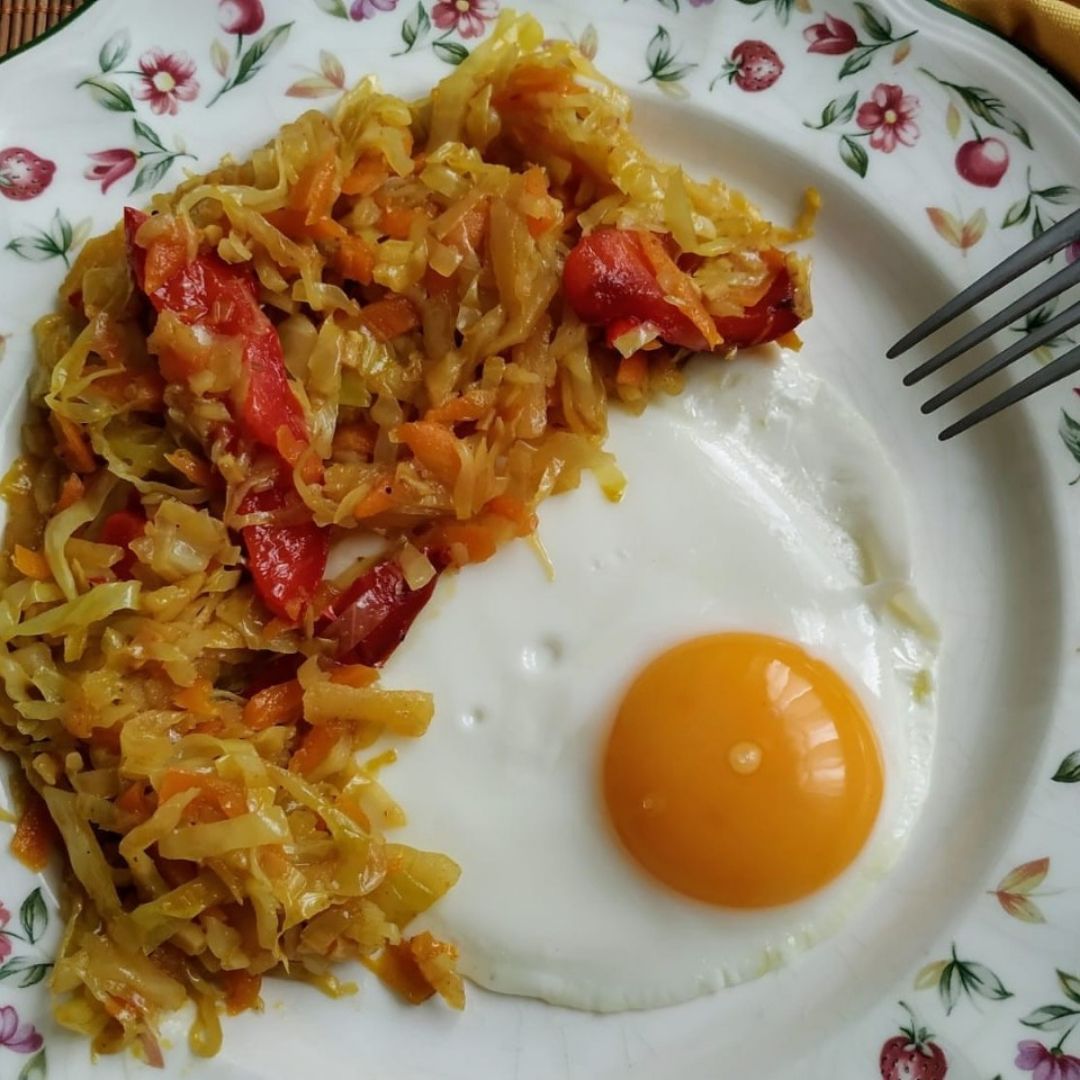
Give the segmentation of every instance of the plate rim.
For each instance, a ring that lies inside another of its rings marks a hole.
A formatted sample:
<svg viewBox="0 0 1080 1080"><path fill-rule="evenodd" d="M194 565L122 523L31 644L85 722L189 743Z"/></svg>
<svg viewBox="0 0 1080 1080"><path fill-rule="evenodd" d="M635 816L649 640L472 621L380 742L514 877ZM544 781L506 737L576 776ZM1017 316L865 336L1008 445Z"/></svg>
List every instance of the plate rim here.
<svg viewBox="0 0 1080 1080"><path fill-rule="evenodd" d="M1011 49L1064 90L1071 101L1080 103L1080 94L1023 49L985 24L947 5L941 0L928 0L932 6L945 14L957 16L960 22L985 31ZM27 54L38 44L43 44L49 39L58 37L59 33L92 9L96 12L107 9L112 5L101 3L97 0L88 0L83 6L75 10L60 23L36 39L22 46L0 59L0 64ZM911 13L912 5L901 0L882 0L885 6L894 6L905 9L905 13ZM1068 511L1063 498L1054 498L1055 505L1061 507L1071 519L1075 515ZM1071 572L1077 565L1077 561L1067 558L1063 563ZM1047 482L1052 482L1057 470L1049 470ZM313 18L318 17L313 7L310 12ZM943 43L942 48L948 51L950 46ZM1049 747L1044 747L1045 753L1051 753ZM115 0L118 7L121 0Z"/></svg>

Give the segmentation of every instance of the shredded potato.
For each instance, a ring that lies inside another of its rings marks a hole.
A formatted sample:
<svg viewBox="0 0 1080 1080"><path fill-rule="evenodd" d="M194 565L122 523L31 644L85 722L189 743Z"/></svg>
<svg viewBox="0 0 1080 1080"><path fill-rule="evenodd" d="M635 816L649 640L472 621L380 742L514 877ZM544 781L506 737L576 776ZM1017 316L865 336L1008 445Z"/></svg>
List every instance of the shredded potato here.
<svg viewBox="0 0 1080 1080"><path fill-rule="evenodd" d="M67 927L51 981L57 1020L108 1053L127 1048L158 1065L161 1016L193 1003L192 1050L212 1055L221 1043L220 1012L259 1007L262 976L291 976L343 993L333 973L339 961L361 960L413 1001L438 993L454 1008L465 1002L453 945L406 929L458 879L452 859L387 840L405 815L376 774L386 755L363 764L358 753L384 735L420 738L434 715L428 694L383 689L377 673L445 571L490 557L502 543L535 533L538 502L576 486L586 470L617 500L624 480L603 444L610 398L639 410L653 393L678 391L680 362L696 347L730 355L738 345L784 337L810 312L805 261L782 248L809 231L772 226L738 193L653 160L630 133L628 99L568 43L548 42L536 21L504 12L491 37L423 100L409 105L364 79L330 116L308 111L242 164L228 159L85 245L61 287L59 307L36 324L38 360L23 451L2 485L10 507L0 577L0 747L17 755L32 791L21 836L47 837L51 818L64 852ZM588 317L570 293L570 253L615 238L650 297L652 315ZM327 548L348 531L381 538L380 553L326 579Z"/></svg>

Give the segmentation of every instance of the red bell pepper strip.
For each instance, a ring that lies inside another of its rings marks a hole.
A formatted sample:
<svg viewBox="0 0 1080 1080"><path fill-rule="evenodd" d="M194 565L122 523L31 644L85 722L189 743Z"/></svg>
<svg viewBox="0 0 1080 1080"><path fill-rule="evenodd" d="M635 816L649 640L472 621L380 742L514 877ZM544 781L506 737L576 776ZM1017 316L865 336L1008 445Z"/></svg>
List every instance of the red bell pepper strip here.
<svg viewBox="0 0 1080 1080"><path fill-rule="evenodd" d="M427 584L416 590L409 589L403 570L395 558L377 564L361 576L326 609L319 636L336 640L337 646L335 657L340 662L380 666L404 639L408 630L433 593L438 576L448 563L446 559L428 553L438 572Z"/></svg>
<svg viewBox="0 0 1080 1080"><path fill-rule="evenodd" d="M742 316L721 317L715 319L718 330L727 345L746 347L770 342L794 330L802 321L794 309L795 296L793 283L786 268L780 268L765 294L756 304L746 310Z"/></svg>
<svg viewBox="0 0 1080 1080"><path fill-rule="evenodd" d="M567 257L563 281L568 304L584 322L606 327L609 342L640 323L651 323L667 343L697 350L709 348L699 328L677 307L669 301L659 283L647 254L635 231L603 227L581 238ZM795 327L801 321L794 311L794 290L787 269L780 269L763 298L741 316L714 320L725 345L743 346L771 341Z"/></svg>
<svg viewBox="0 0 1080 1080"><path fill-rule="evenodd" d="M132 207L125 207L123 218L124 234L129 263L135 283L140 292L145 291L145 276L146 250L135 243L135 237L142 224L147 220L149 215Z"/></svg>
<svg viewBox="0 0 1080 1080"><path fill-rule="evenodd" d="M132 579L136 557L130 548L130 543L144 535L147 519L143 512L130 509L123 509L110 514L103 523L99 539L101 543L117 546L123 549L123 556L112 568L115 575L122 580Z"/></svg>
<svg viewBox="0 0 1080 1080"><path fill-rule="evenodd" d="M297 444L307 445L309 438L301 405L289 385L280 341L275 328L258 303L255 278L250 268L227 264L214 252L202 252L148 296L156 311L170 311L188 325L200 325L218 334L240 338L243 343L243 364L247 387L236 417L241 436L278 451L280 430L284 426ZM146 251L135 243L134 236L148 215L126 207L124 221L131 266L140 291L144 286Z"/></svg>
<svg viewBox="0 0 1080 1080"><path fill-rule="evenodd" d="M329 548L329 530L310 521L287 525L265 524L245 526L241 532L256 590L268 608L277 616L291 622L298 621L305 607L311 602L323 579ZM280 484L265 491L250 492L238 507L241 514L264 513L282 509L292 496L291 478L283 472Z"/></svg>
<svg viewBox="0 0 1080 1080"><path fill-rule="evenodd" d="M602 228L582 237L568 255L564 270L564 291L573 310L586 323L605 325L618 321L630 326L646 321L652 323L668 343L695 349L706 349L707 344L700 331L685 314L668 301L657 280L651 264L634 231L611 228Z"/></svg>
<svg viewBox="0 0 1080 1080"><path fill-rule="evenodd" d="M293 458L288 464L295 464L295 451L308 445L309 437L301 406L289 385L280 340L273 325L258 303L255 279L250 269L225 263L215 252L201 253L148 295L156 312L170 311L187 324L203 326L213 332L241 339L246 391L235 416L238 433L281 454L283 429L288 432ZM242 536L256 590L272 613L291 622L297 621L322 582L329 546L329 531L310 521L291 525L259 525L243 528ZM239 509L242 514L280 510L292 495L291 477L283 471L278 484L268 491L249 494ZM135 243L135 235L148 215L127 207L124 220L130 263L138 287L145 288L146 251Z"/></svg>

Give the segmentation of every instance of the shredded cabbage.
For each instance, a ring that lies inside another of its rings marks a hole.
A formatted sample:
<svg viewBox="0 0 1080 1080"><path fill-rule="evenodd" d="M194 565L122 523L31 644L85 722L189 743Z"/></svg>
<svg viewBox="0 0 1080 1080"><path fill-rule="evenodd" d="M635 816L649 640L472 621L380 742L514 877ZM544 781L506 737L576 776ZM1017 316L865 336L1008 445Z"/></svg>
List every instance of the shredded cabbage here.
<svg viewBox="0 0 1080 1080"><path fill-rule="evenodd" d="M594 228L635 229L664 300L719 347L718 319L743 316L786 270L795 314L809 315L806 262L782 247L809 232L814 200L792 230L770 224L737 192L653 159L629 130L629 100L568 43L547 41L537 21L505 11L488 37L423 100L408 104L364 78L329 115L306 111L243 163L231 159L153 199L149 215L112 231L86 242L34 336L38 353L22 453L1 484L9 509L0 574L0 746L14 753L61 837L68 918L51 983L57 1022L88 1037L96 1053L131 1049L152 1066L164 1062L158 1032L163 1014L193 1003L192 1051L209 1056L222 1044L220 1013L259 1007L263 976L291 977L341 995L333 964L358 959L383 975L399 960L454 1008L465 1003L453 946L407 927L457 882L452 858L386 840L407 819L378 770L393 754L358 760L375 741L422 737L434 715L430 694L382 688L375 668L409 628L400 604L425 600L441 573L488 558L505 542L535 535L537 504L592 476L614 501L626 482L604 443L611 400L641 410L655 392L677 392L686 354L649 322L603 328L582 323L562 289L567 254ZM351 532L372 541L377 554L325 579L325 549ZM305 572L303 603L285 594ZM184 282L176 304L158 286Z"/></svg>

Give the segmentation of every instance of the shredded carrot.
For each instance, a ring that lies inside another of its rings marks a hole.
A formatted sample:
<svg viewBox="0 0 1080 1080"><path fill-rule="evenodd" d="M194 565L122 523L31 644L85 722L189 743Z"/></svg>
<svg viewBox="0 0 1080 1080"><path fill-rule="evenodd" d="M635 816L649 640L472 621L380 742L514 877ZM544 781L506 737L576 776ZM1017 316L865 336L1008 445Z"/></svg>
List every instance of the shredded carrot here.
<svg viewBox="0 0 1080 1080"><path fill-rule="evenodd" d="M81 478L75 473L69 473L62 485L56 503L55 512L59 512L69 507L82 498L85 492L85 486Z"/></svg>
<svg viewBox="0 0 1080 1080"><path fill-rule="evenodd" d="M342 193L351 196L364 196L372 194L382 185L389 176L389 172L381 156L366 156L360 158L342 184Z"/></svg>
<svg viewBox="0 0 1080 1080"><path fill-rule="evenodd" d="M290 759L289 766L290 771L309 774L325 761L349 729L345 721L331 721L327 723L312 727L304 736L299 746Z"/></svg>
<svg viewBox="0 0 1080 1080"><path fill-rule="evenodd" d="M619 363L616 375L616 383L621 386L642 387L645 383L648 371L648 361L644 352L639 350L628 356L621 359Z"/></svg>
<svg viewBox="0 0 1080 1080"><path fill-rule="evenodd" d="M298 438L288 426L283 424L276 430L276 437L277 449L283 459L291 466L295 466L309 445L306 439Z"/></svg>
<svg viewBox="0 0 1080 1080"><path fill-rule="evenodd" d="M531 236L537 238L550 229L558 220L556 214L552 213L541 217L535 217L530 215L526 215L526 225Z"/></svg>
<svg viewBox="0 0 1080 1080"><path fill-rule="evenodd" d="M391 480L376 483L356 505L353 509L354 518L361 520L372 517L390 510L397 504Z"/></svg>
<svg viewBox="0 0 1080 1080"><path fill-rule="evenodd" d="M671 301L695 325L711 348L720 343L720 337L714 319L703 306L699 292L690 276L680 269L665 249L663 242L657 235L643 228L634 233L641 245L661 287Z"/></svg>
<svg viewBox="0 0 1080 1080"><path fill-rule="evenodd" d="M407 944L386 946L376 958L361 960L384 984L396 992L409 1003L415 1005L422 1003L434 995L435 991L422 973L416 959L411 952Z"/></svg>
<svg viewBox="0 0 1080 1080"><path fill-rule="evenodd" d="M39 552L26 548L19 544L15 544L11 557L11 561L15 568L26 577L39 581L45 581L51 579L51 572L46 558Z"/></svg>
<svg viewBox="0 0 1080 1080"><path fill-rule="evenodd" d="M436 524L429 537L429 546L436 548L448 548L457 557L455 549L460 548L465 557L463 561L467 563L476 563L483 562L492 557L497 549L501 537L488 520L474 519L469 521L443 521Z"/></svg>
<svg viewBox="0 0 1080 1080"><path fill-rule="evenodd" d="M392 294L363 307L359 318L378 340L386 342L407 332L419 325L419 317L413 304L404 296Z"/></svg>
<svg viewBox="0 0 1080 1080"><path fill-rule="evenodd" d="M131 783L119 795L116 800L117 806L129 813L135 812L142 803L146 794L144 781L139 780Z"/></svg>
<svg viewBox="0 0 1080 1080"><path fill-rule="evenodd" d="M397 439L409 447L416 459L441 482L448 487L452 487L456 481L461 468L461 458L458 452L459 440L447 426L429 421L416 421L399 425L394 432Z"/></svg>
<svg viewBox="0 0 1080 1080"><path fill-rule="evenodd" d="M181 709L200 717L211 717L215 715L216 711L212 697L213 685L208 679L200 677L189 687L180 689L174 696L173 702Z"/></svg>
<svg viewBox="0 0 1080 1080"><path fill-rule="evenodd" d="M342 794L336 800L336 806L351 819L359 825L366 831L370 831L371 827L370 820L357 803L352 799Z"/></svg>
<svg viewBox="0 0 1080 1080"><path fill-rule="evenodd" d="M441 405L429 409L424 416L425 421L441 424L451 424L477 420L484 416L490 408L493 400L490 396L486 398L469 395L460 395L449 399Z"/></svg>
<svg viewBox="0 0 1080 1080"><path fill-rule="evenodd" d="M272 225L291 239L300 242L311 240L334 241L344 238L347 234L346 228L332 217L326 216L319 217L309 222L304 211L287 207L267 212L264 216Z"/></svg>
<svg viewBox="0 0 1080 1080"><path fill-rule="evenodd" d="M200 793L188 807L189 817L200 817L205 809L216 810L225 817L235 817L247 812L246 797L243 788L237 784L223 780L214 774L174 769L169 769L161 777L157 787L158 800L163 803L176 794L195 788Z"/></svg>
<svg viewBox="0 0 1080 1080"><path fill-rule="evenodd" d="M40 871L45 868L58 837L56 827L42 798L36 792L29 790L11 841L11 853L32 871Z"/></svg>
<svg viewBox="0 0 1080 1080"><path fill-rule="evenodd" d="M207 488L215 486L216 482L216 475L208 462L203 458L184 448L165 454L165 460L195 486Z"/></svg>
<svg viewBox="0 0 1080 1080"><path fill-rule="evenodd" d="M342 238L335 250L333 258L334 267L343 278L365 284L371 284L374 267L374 256L368 244L360 237L350 235Z"/></svg>
<svg viewBox="0 0 1080 1080"><path fill-rule="evenodd" d="M537 515L522 500L508 494L504 494L492 498L484 507L484 511L508 520L514 525L518 536L525 536L535 531L537 526Z"/></svg>
<svg viewBox="0 0 1080 1080"><path fill-rule="evenodd" d="M49 418L58 442L57 453L75 473L89 473L95 470L96 462L80 426L61 414L51 411Z"/></svg>
<svg viewBox="0 0 1080 1080"><path fill-rule="evenodd" d="M140 821L144 821L150 817L156 808L156 800L148 790L144 781L140 780L131 783L116 799L117 806Z"/></svg>
<svg viewBox="0 0 1080 1080"><path fill-rule="evenodd" d="M482 244L488 227L488 201L486 197L481 199L469 209L455 227L451 229L446 238L447 243L459 248L467 248L477 252Z"/></svg>
<svg viewBox="0 0 1080 1080"><path fill-rule="evenodd" d="M334 240L341 239L348 235L347 229L337 221L330 217L321 217L309 225L308 232L311 237L317 240Z"/></svg>
<svg viewBox="0 0 1080 1080"><path fill-rule="evenodd" d="M336 667L330 672L330 679L332 683L358 688L368 687L378 680L378 672L375 668L361 664L350 664Z"/></svg>
<svg viewBox="0 0 1080 1080"><path fill-rule="evenodd" d="M253 731L263 730L278 724L296 724L303 717L303 691L299 683L294 679L287 682L267 687L257 692L246 702L243 712L243 719L246 726Z"/></svg>
<svg viewBox="0 0 1080 1080"><path fill-rule="evenodd" d="M558 221L558 216L553 199L548 198L548 178L545 170L534 166L525 171L523 175L523 185L525 193L533 199L547 198L547 210L545 214L534 216L530 214L526 216L527 226L532 237L538 237L551 228Z"/></svg>
<svg viewBox="0 0 1080 1080"><path fill-rule="evenodd" d="M222 970L218 977L224 989L226 1010L229 1015L236 1015L249 1009L261 1010L262 1006L260 996L262 976L242 970Z"/></svg>
<svg viewBox="0 0 1080 1080"><path fill-rule="evenodd" d="M334 454L349 453L364 457L370 456L374 449L376 438L375 432L370 424L362 422L347 424L340 424L334 432L332 444L332 450Z"/></svg>
<svg viewBox="0 0 1080 1080"><path fill-rule="evenodd" d="M292 240L303 241L307 236L307 229L304 212L286 207L280 209L266 212L264 216L269 223Z"/></svg>
<svg viewBox="0 0 1080 1080"><path fill-rule="evenodd" d="M297 437L288 426L283 424L276 430L276 443L279 454L293 468L299 467L300 474L306 483L316 483L322 479L323 473L321 460L315 454L309 453L310 445L305 439Z"/></svg>
<svg viewBox="0 0 1080 1080"><path fill-rule="evenodd" d="M417 215L416 210L406 207L387 206L382 212L379 222L379 228L388 236L394 239L405 240L409 238L412 225Z"/></svg>
<svg viewBox="0 0 1080 1080"><path fill-rule="evenodd" d="M311 162L303 169L289 193L288 205L291 210L304 212L304 223L310 226L321 218L329 218L340 188L337 182L337 159L336 148L331 147L322 156Z"/></svg>

